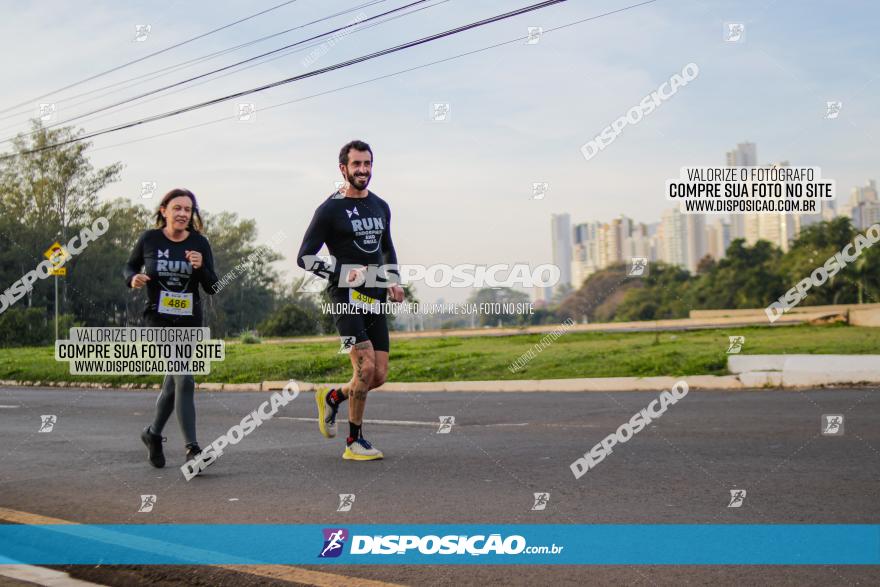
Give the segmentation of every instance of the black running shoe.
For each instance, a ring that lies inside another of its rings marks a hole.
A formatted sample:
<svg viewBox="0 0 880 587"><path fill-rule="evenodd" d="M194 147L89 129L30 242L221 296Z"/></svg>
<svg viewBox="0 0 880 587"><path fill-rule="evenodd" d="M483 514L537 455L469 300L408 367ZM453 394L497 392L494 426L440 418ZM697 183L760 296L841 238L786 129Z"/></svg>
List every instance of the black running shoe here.
<svg viewBox="0 0 880 587"><path fill-rule="evenodd" d="M197 443L186 445L187 452L186 453L186 462L189 463L195 461L194 471L196 475L200 474L205 469L216 460L216 458L212 459L208 457L210 459L207 463L199 458L203 451L202 450Z"/></svg>
<svg viewBox="0 0 880 587"><path fill-rule="evenodd" d="M195 459L201 454L202 450L197 443L193 443L186 446L187 450L186 455L187 462L188 461Z"/></svg>
<svg viewBox="0 0 880 587"><path fill-rule="evenodd" d="M148 460L155 468L163 468L165 465L165 458L162 443L167 439L160 435L152 433L149 424L143 431L141 435L141 439L146 446L148 451Z"/></svg>

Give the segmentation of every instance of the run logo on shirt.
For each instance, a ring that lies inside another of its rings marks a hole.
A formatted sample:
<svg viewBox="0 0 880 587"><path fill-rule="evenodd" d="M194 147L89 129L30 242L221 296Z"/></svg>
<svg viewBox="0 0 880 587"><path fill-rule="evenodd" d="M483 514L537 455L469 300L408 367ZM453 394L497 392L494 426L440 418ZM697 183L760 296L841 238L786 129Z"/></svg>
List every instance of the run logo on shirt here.
<svg viewBox="0 0 880 587"><path fill-rule="evenodd" d="M385 229L385 223L383 218L372 217L352 218L350 213L349 220L352 227L355 245L365 252L370 253L378 251L382 235Z"/></svg>
<svg viewBox="0 0 880 587"><path fill-rule="evenodd" d="M184 260L156 259L156 270L161 282L170 288L181 288L185 287L185 282L189 280L193 272L193 267L188 261Z"/></svg>

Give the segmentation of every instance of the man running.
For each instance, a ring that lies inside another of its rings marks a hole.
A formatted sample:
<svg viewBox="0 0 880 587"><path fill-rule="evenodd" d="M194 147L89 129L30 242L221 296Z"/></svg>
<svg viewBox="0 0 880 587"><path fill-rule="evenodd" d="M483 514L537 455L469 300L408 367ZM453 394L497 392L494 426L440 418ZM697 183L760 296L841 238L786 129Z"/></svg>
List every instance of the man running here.
<svg viewBox="0 0 880 587"><path fill-rule="evenodd" d="M404 296L397 269L397 258L390 232L391 213L388 204L367 188L371 178L373 157L370 145L355 139L343 146L339 155L339 169L345 181L344 187L332 195L318 207L304 237L297 260L299 266L329 281L329 293L334 309L336 327L344 345L349 345L353 374L350 382L338 389L320 389L316 394L319 430L328 439L336 436L336 418L339 406L349 398L349 432L343 459L363 461L383 458L383 454L364 438L362 427L366 400L369 390L381 386L386 380L390 344L386 316L377 306L386 301L387 289L393 302L401 302ZM325 243L332 258L329 264L317 259L316 255ZM377 275L384 283L370 283Z"/></svg>

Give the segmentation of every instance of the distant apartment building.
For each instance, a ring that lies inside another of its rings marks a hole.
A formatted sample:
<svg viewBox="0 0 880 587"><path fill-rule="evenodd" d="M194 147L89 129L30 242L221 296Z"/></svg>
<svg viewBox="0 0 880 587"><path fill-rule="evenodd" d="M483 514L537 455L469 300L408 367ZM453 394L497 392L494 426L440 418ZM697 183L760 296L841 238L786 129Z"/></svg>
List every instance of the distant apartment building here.
<svg viewBox="0 0 880 587"><path fill-rule="evenodd" d="M736 148L726 153L726 164L729 167L746 166L757 166L757 157L756 144L748 142L737 144ZM731 214L731 239L746 238L746 215L738 214Z"/></svg>
<svg viewBox="0 0 880 587"><path fill-rule="evenodd" d="M726 153L726 164L728 167L749 166L757 166L757 157L756 144L750 142L738 143L736 148Z"/></svg>
<svg viewBox="0 0 880 587"><path fill-rule="evenodd" d="M686 231L685 236L687 244L686 249L686 267L690 272L695 273L697 269L699 262L707 253L706 216L702 214L687 214L685 218Z"/></svg>
<svg viewBox="0 0 880 587"><path fill-rule="evenodd" d="M622 255L623 259L628 260L633 257L639 257L646 258L650 261L657 260L650 235L648 226L642 222L637 224L633 224L629 236L625 237L622 242Z"/></svg>
<svg viewBox="0 0 880 587"><path fill-rule="evenodd" d="M638 223L624 215L607 223L589 222L576 225L573 230L573 257L571 270L573 287L578 288L592 273L616 264L624 264L634 257L643 257L653 261L657 259L655 241L647 225Z"/></svg>
<svg viewBox="0 0 880 587"><path fill-rule="evenodd" d="M662 230L662 247L661 260L669 264L686 267L688 262L688 256L687 247L688 243L687 232L687 224L685 215L680 212L678 208L674 208L664 211L661 222Z"/></svg>
<svg viewBox="0 0 880 587"><path fill-rule="evenodd" d="M560 279L557 286L572 285L571 265L572 263L572 239L570 215L566 213L561 214L552 214L551 219L552 261L560 270Z"/></svg>
<svg viewBox="0 0 880 587"><path fill-rule="evenodd" d="M572 284L575 289L579 288L586 279L601 268L599 250L599 233L602 226L597 222L589 222L576 225L573 231L573 257L571 269Z"/></svg>
<svg viewBox="0 0 880 587"><path fill-rule="evenodd" d="M723 258L731 241L730 234L730 224L723 222L722 217L715 217L706 224L706 242L707 254L714 258L715 260L719 260Z"/></svg>
<svg viewBox="0 0 880 587"><path fill-rule="evenodd" d="M847 216L851 219L853 226L858 230L864 230L874 224L880 222L880 199L878 199L878 192L875 180L869 180L865 186L852 188L849 200L845 205L841 206L841 214Z"/></svg>
<svg viewBox="0 0 880 587"><path fill-rule="evenodd" d="M709 221L707 226L707 215L699 214L684 214L676 207L664 211L659 229L660 259L668 264L675 265L685 268L694 274L701 259L711 252L711 248L716 246L715 226Z"/></svg>
<svg viewBox="0 0 880 587"><path fill-rule="evenodd" d="M754 245L759 239L770 242L784 251L788 251L792 242L804 227L833 217L833 210L829 205L820 203L820 211L815 214L771 213L730 214L730 239L743 238L748 245ZM755 143L739 143L736 148L726 153L726 165L731 166L757 166L757 152ZM789 161L776 162L765 166L789 167Z"/></svg>

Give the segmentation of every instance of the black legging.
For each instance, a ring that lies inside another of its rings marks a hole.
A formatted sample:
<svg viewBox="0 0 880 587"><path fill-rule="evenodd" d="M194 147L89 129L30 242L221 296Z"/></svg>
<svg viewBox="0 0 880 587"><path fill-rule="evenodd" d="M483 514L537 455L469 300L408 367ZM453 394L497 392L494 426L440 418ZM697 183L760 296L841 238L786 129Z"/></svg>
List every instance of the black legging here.
<svg viewBox="0 0 880 587"><path fill-rule="evenodd" d="M156 403L156 414L150 430L155 434L161 434L165 425L176 405L177 417L186 445L196 444L196 423L194 394L195 388L194 376L190 375L165 375L160 393Z"/></svg>
<svg viewBox="0 0 880 587"><path fill-rule="evenodd" d="M161 434L176 405L177 417L186 445L196 444L195 387L194 375L188 374L173 375L166 374L163 381L161 391L157 399L155 417L151 427L153 434ZM160 327L179 326L156 314L148 313L145 318L148 327Z"/></svg>

